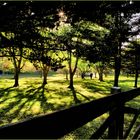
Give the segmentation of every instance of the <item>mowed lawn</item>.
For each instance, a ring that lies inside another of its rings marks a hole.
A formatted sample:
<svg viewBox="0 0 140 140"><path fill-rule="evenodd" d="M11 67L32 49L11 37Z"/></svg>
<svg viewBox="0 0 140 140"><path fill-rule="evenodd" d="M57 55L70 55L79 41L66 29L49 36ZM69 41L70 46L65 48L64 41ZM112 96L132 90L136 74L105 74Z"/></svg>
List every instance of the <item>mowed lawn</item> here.
<svg viewBox="0 0 140 140"><path fill-rule="evenodd" d="M48 113L70 107L75 105L72 92L68 87L68 81L65 80L65 75L59 74L55 74L48 77L48 83L43 89L41 85L42 81L41 76L37 75L27 74L29 75L21 75L19 82L20 86L15 88L12 87L14 82L13 76L4 76L0 77L0 126L19 121L27 118L46 113ZM110 94L110 90L113 85L113 76L109 76L104 78L104 82L100 82L97 78L89 79L91 78L87 77L83 80L79 77L74 77L74 85L77 96L81 103L88 102L96 99L101 98ZM66 139L88 138L88 137L94 130L96 128L104 121L108 114L105 114L98 118L94 122L90 122L81 128L64 137ZM133 89L134 81L134 77L129 77L121 76L119 84L123 92L128 90ZM127 105L139 108L140 104L140 98L138 97L131 101ZM126 121L131 120L131 116L126 116ZM140 83L137 84L140 85Z"/></svg>

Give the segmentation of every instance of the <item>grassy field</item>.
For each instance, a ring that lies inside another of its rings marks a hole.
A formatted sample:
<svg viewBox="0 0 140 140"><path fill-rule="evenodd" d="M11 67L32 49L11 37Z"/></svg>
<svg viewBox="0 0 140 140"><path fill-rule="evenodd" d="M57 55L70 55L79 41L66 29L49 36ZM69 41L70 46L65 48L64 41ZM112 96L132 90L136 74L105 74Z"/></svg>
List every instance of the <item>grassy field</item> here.
<svg viewBox="0 0 140 140"><path fill-rule="evenodd" d="M19 87L15 88L12 87L14 82L13 75L9 76L10 75L1 76L0 79L0 126L4 125L22 120L26 118L32 117L40 114L49 113L54 111L63 109L75 105L73 97L72 91L68 89L68 81L65 80L65 76L60 74L56 74L48 76L48 83L43 89L41 85L43 81L39 75L24 75L22 74L19 81L20 85ZM100 98L106 96L110 94L110 89L113 85L113 76L109 76L104 79L104 82L99 82L97 78L91 79L87 78L83 81L80 77L74 79L74 85L77 96L81 103L88 102L92 100ZM62 139L77 139L88 138L97 127L104 121L108 114L104 114L99 118L87 124L66 136ZM132 89L134 84L134 77L127 78L127 77L121 75L119 84L123 92ZM139 108L140 104L140 98L138 97L131 101L127 105ZM126 115L126 122L133 117ZM135 132L135 129L131 130ZM140 122L138 120L137 124ZM140 83L137 84L140 85Z"/></svg>

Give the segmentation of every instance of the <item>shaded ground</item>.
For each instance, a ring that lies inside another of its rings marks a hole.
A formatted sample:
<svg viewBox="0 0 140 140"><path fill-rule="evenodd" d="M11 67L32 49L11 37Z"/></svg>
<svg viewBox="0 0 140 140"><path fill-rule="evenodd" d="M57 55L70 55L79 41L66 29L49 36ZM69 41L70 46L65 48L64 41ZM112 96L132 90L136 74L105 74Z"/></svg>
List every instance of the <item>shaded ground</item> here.
<svg viewBox="0 0 140 140"><path fill-rule="evenodd" d="M63 109L75 105L72 92L68 87L68 81L65 81L65 76L63 77L62 75L58 76L58 75L51 77L48 78L48 83L49 84L44 87L40 86L42 85L42 81L40 77L29 77L23 78L23 74L21 79L20 77L20 87L14 88L12 87L13 83L13 79L12 78L8 79L8 77L4 78L0 78L0 83L1 81L0 88L0 126L10 123L22 120L28 117L32 117L40 114L53 112L54 111ZM110 94L110 89L113 85L113 81L112 77L105 78L105 82L100 82L96 79L91 79L93 80L88 79L82 80L80 78L74 80L74 85L77 96L81 103L86 102L106 96ZM81 138L88 138L93 132L104 120L106 118L106 114L102 117L87 124L73 132L64 138L68 139L68 137L72 139ZM120 80L120 85L123 91L133 88L133 79L131 78L122 77ZM139 97L128 103L129 106L139 107L140 103L140 99ZM127 117L129 121L131 119Z"/></svg>
<svg viewBox="0 0 140 140"><path fill-rule="evenodd" d="M52 77L48 79L48 83L49 84L44 87L40 86L42 85L42 81L40 77L32 77L20 78L20 86L16 88L12 88L13 82L13 80L10 75L9 80L8 77L0 79L1 84L0 87L0 125L3 125L21 120L28 117L32 117L39 114L46 113L50 113L50 112L70 107L71 106L75 105L75 104L72 91L68 88L68 82L64 80L60 77ZM75 81L75 88L74 93L75 91L80 102L86 102L105 96L105 95L100 94L99 91L95 92L88 87L89 83L91 84L92 80L83 81L83 83L84 84L80 84L82 81L81 79ZM91 88L95 88L97 87L93 87Z"/></svg>

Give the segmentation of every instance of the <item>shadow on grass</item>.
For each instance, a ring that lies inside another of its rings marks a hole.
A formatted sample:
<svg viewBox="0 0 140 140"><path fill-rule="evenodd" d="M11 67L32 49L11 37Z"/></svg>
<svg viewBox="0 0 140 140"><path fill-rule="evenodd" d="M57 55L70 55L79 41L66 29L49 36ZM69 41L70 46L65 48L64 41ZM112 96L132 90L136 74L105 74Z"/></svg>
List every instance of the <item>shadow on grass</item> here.
<svg viewBox="0 0 140 140"><path fill-rule="evenodd" d="M11 87L3 89L0 90L0 97L1 95L0 102L0 125L2 125L23 119L27 118L28 117L32 117L39 114L42 114L54 111L63 109L72 105L74 105L73 101L71 99L67 102L67 97L70 95L69 99L72 95L70 92L61 91L63 90L61 89L56 92L56 90L52 88L53 89L48 89L47 86L38 86L36 89L35 85L31 85L33 84L30 85L23 89L19 87L20 88L15 88ZM66 97L66 101L65 99Z"/></svg>
<svg viewBox="0 0 140 140"><path fill-rule="evenodd" d="M96 92L104 95L108 95L110 93L111 89L113 86L114 81L112 80L107 80L103 82L96 81L95 83L95 81L91 81L85 80L82 84L83 88L87 88L88 89L94 93ZM134 88L133 85L134 80L124 79L126 80L119 80L119 85L121 88L122 93L123 91L127 91L132 89Z"/></svg>
<svg viewBox="0 0 140 140"><path fill-rule="evenodd" d="M11 123L15 118L15 121L17 121L21 119L24 119L30 116L31 117L38 114L44 113L46 112L47 100L44 94L44 91L47 89L43 86L41 86L37 88L31 86L24 89L22 89L10 87L5 89L1 89L0 92L0 97L1 95L0 102L0 120L1 124L7 123ZM35 105L38 102L42 111L38 109ZM50 103L49 106L51 106Z"/></svg>
<svg viewBox="0 0 140 140"><path fill-rule="evenodd" d="M112 86L113 85L109 83L109 84L105 82L99 82L97 83L89 81L85 81L87 82L83 82L82 86L84 87L82 88L86 88L92 91L94 95L95 92L101 93L99 94L107 95L107 92L108 94Z"/></svg>
<svg viewBox="0 0 140 140"><path fill-rule="evenodd" d="M0 91L0 97L4 96L9 93L9 91L15 90L13 88L13 86L6 88L1 88ZM7 93L5 92L8 91Z"/></svg>
<svg viewBox="0 0 140 140"><path fill-rule="evenodd" d="M84 101L91 101L89 100L94 98L89 98L80 92L76 89L71 90L55 87L49 87L48 85L44 86L41 85L41 81L26 81L25 84L24 88L19 87L17 88L10 87L8 88L4 88L0 89L0 116L2 123L1 122L2 125L8 123L10 123L14 121L18 121L22 119L24 119L28 117L32 117L39 114L42 114L59 110L66 108L68 108L78 103L79 104ZM83 86L91 90L98 90L99 92L100 88L94 83L88 82L84 82L82 86ZM67 85L67 81L56 81L59 82L60 85L65 84ZM55 83L55 79L54 81L50 81L52 82ZM75 99L75 95L77 96Z"/></svg>
<svg viewBox="0 0 140 140"><path fill-rule="evenodd" d="M90 97L89 99L88 97L84 95L79 92L75 92L85 98L86 100L90 101Z"/></svg>

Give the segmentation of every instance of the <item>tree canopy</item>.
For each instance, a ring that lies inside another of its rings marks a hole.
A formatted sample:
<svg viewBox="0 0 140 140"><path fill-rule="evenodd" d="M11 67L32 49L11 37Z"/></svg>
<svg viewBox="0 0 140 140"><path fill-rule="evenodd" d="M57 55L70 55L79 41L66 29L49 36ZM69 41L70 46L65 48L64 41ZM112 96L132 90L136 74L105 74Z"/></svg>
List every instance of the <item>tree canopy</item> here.
<svg viewBox="0 0 140 140"><path fill-rule="evenodd" d="M139 15L138 17L139 9L139 2L121 1L112 2L110 1L68 1L70 2L62 1L55 1L57 2L49 1L44 2L30 1L21 1L14 2L10 1L4 2L3 0L0 4L0 42L1 46L0 51L1 56L13 57L13 61L15 66L15 70L18 74L23 66L20 66L23 57L31 61L37 66L38 61L48 66L51 66L55 71L59 68L63 68L62 63L67 60L69 64L70 71L73 77L77 68L79 58L81 59L90 61L92 63L97 63L104 67L105 65L106 67L110 62L115 71L114 76L114 86L118 86L118 82L120 71L121 71L125 53L123 52L128 49L123 49L123 42L130 42L131 38L139 34ZM76 60L75 63L75 67L72 72L71 64L73 56ZM134 32L134 28L138 29ZM134 23L134 21L137 17L137 19Z"/></svg>

